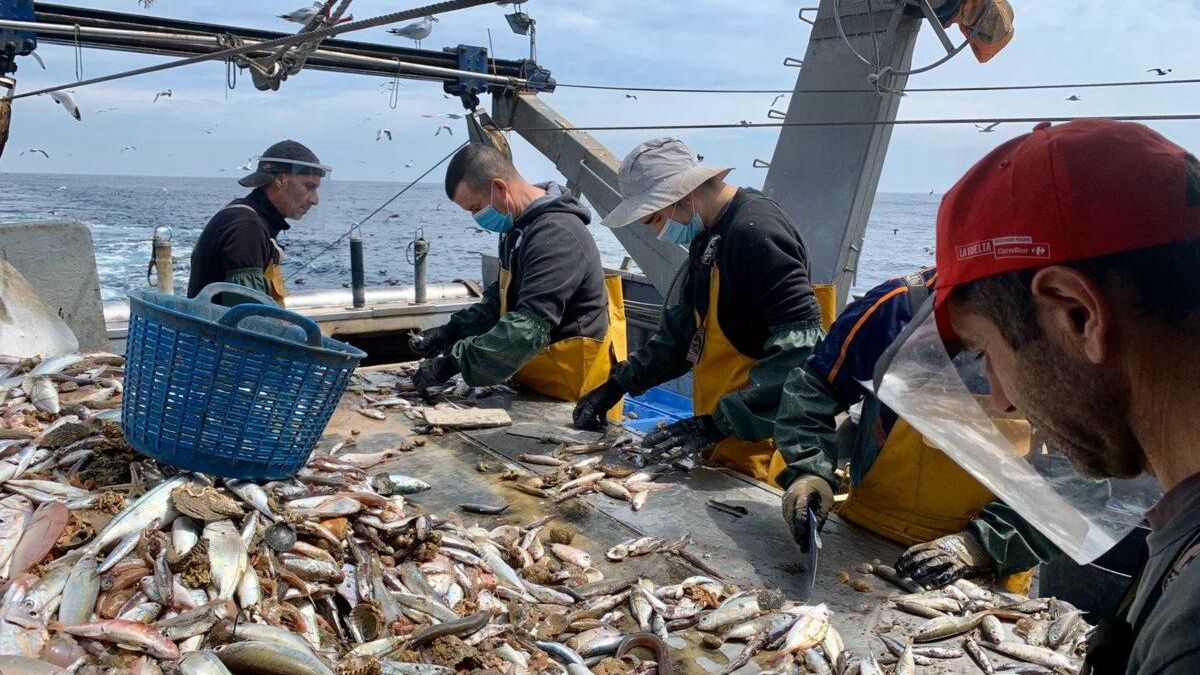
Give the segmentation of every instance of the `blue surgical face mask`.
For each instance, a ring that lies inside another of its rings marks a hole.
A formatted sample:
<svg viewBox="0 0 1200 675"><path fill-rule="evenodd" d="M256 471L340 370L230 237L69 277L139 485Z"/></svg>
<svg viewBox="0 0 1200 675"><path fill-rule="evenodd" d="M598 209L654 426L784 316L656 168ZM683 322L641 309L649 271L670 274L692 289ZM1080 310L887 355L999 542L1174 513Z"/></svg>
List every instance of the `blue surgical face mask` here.
<svg viewBox="0 0 1200 675"><path fill-rule="evenodd" d="M490 201L494 196L494 186L489 198L489 204L482 210L473 214L473 217L479 227L483 229L494 233L501 234L505 233L513 229L514 225L514 220L511 214L501 214L495 207L491 205Z"/></svg>
<svg viewBox="0 0 1200 675"><path fill-rule="evenodd" d="M669 243L684 245L689 245L704 228L702 218L695 212L686 224L681 223L670 217L661 232L657 235L657 239Z"/></svg>

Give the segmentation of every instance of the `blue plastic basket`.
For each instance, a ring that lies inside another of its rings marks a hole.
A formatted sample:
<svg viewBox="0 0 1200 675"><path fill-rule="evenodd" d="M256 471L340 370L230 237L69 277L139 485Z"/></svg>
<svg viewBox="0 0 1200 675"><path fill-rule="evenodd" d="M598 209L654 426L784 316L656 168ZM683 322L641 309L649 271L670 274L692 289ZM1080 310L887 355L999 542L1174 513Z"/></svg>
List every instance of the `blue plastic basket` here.
<svg viewBox="0 0 1200 675"><path fill-rule="evenodd" d="M672 423L693 415L692 399L659 386L649 390L639 397L626 396L624 409L625 413L637 413L637 419L625 419L624 426L643 434L651 432L660 422Z"/></svg>
<svg viewBox="0 0 1200 675"><path fill-rule="evenodd" d="M365 353L349 345L323 336L313 320L277 307L270 298L251 289L224 283L208 285L194 300L145 290L130 292L130 315L121 421L128 441L140 453L183 469L241 479L268 480L292 477L302 468L328 422L352 374ZM229 308L212 303L217 293L240 296L262 304L244 304Z"/></svg>

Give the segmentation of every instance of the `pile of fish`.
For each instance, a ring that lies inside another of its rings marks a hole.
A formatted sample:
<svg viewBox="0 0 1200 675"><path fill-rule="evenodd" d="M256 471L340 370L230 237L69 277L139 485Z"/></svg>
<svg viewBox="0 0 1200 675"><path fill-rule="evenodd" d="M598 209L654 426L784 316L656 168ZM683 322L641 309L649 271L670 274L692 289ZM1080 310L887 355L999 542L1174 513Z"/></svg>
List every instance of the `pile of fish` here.
<svg viewBox="0 0 1200 675"><path fill-rule="evenodd" d="M488 529L426 512L405 498L432 488L416 478L371 469L413 447L410 443L369 454L344 443L314 457L295 479L259 484L186 473L137 455L126 445L114 416L120 403L122 359L112 354L76 355L47 361L3 359L0 365L0 673L125 673L361 675L470 672L670 673L674 666L666 642L671 632L698 629L736 640L753 638L742 661L767 648L789 663L826 641L825 654L836 650L828 609L785 603L773 593L739 591L708 575L661 587L644 578L606 579L567 528L551 526L551 518ZM592 458L571 463L555 493L562 498L593 488L632 498L652 476L629 473L618 482ZM637 540L608 551L609 560L683 548L687 544ZM649 646L653 660L640 660L628 651ZM781 615L766 625L758 616L772 608Z"/></svg>
<svg viewBox="0 0 1200 675"><path fill-rule="evenodd" d="M883 673L877 657L857 658L846 650L826 606L789 602L776 590L734 588L684 550L689 540L630 539L603 554L617 571L639 556L661 553L681 554L706 574L663 586L633 574L607 579L571 531L548 518L489 527L463 521L461 514L431 514L409 498L432 489L428 483L381 467L417 445L408 442L379 452L359 452L352 441L315 455L294 479L259 484L183 472L138 455L127 446L117 422L123 359L112 354L80 354L44 361L0 359L0 673L22 675L159 675L436 675L460 672L521 673L663 673L693 670L691 661L668 645L721 649L730 656L725 674L745 667L779 673ZM910 638L881 634L894 673L905 673L938 659L970 655L985 672L1069 672L1087 628L1075 610L1054 601L1021 601L961 582L943 591L912 593L892 599L897 608L929 618ZM527 455L522 461L552 467L554 475L512 477L515 489L560 501L593 489L631 503L651 491L657 469L609 467L597 457L578 459L567 447L552 455ZM991 666L980 645L1013 659L1042 664L1045 671L1007 671ZM985 637L964 637L962 648L917 646L976 631ZM997 630L997 621L1014 621L1023 643ZM464 504L463 512L496 514L505 508Z"/></svg>
<svg viewBox="0 0 1200 675"><path fill-rule="evenodd" d="M1034 598L988 590L964 578L938 590L922 590L906 578L899 577L894 569L877 563L862 565L858 572L872 574L910 592L888 598L889 605L902 612L925 620L909 630L898 623L876 632L886 651L881 661L895 664L894 673L915 673L918 667L949 665L956 659L969 658L981 673L1070 674L1079 672L1088 637L1093 629L1084 619L1081 611L1064 601L1054 598ZM1005 624L1012 624L1010 631L1005 629ZM955 639L958 644L944 644Z"/></svg>

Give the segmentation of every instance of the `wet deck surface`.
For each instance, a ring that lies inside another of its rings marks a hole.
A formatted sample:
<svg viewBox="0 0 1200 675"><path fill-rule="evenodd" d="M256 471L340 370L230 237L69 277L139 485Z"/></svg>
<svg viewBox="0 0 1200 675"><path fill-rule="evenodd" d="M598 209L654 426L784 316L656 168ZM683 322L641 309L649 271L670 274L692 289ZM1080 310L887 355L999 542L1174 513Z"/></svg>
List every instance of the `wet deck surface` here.
<svg viewBox="0 0 1200 675"><path fill-rule="evenodd" d="M814 590L810 596L795 563L802 557L780 518L781 491L724 469L700 467L688 475L676 474L658 479L676 486L650 495L647 505L635 514L628 504L595 493L559 505L513 490L495 474L478 471L479 462L503 463L505 468L531 473L547 471L546 467L523 464L515 459L522 453L552 453L557 447L532 437L550 428L583 441L598 436L570 429L570 404L522 397L486 398L483 407L505 407L513 418L514 427L430 436L425 445L371 470L401 472L429 482L434 490L411 497L412 502L443 516L457 514L466 522L491 527L507 523L520 525L552 513L578 533L575 545L589 552L607 578L645 576L661 584L674 583L701 572L675 555L650 555L611 564L603 553L619 542L641 535L674 540L686 534L695 541L686 549L720 572L726 581L747 588L779 588L788 599L827 603L848 649L858 655L881 652L880 641L871 639L872 631L893 629L905 634L922 620L886 608L885 597L902 592L872 577L873 591L860 593L834 578L838 571L852 572L856 565L878 559L891 564L903 548L832 516L822 533L823 547ZM413 421L400 412L389 412L385 421L372 420L356 412L358 397L348 392L327 428L320 449L350 438L355 430L360 453L382 449L414 436ZM685 672L716 672L741 649L740 643L729 643L719 653L688 645L676 654L691 666ZM512 505L502 516L468 514L458 508L459 503L504 503ZM920 672L940 673L979 672L967 659L958 659ZM747 515L737 518L705 506L711 498L747 509ZM737 672L759 672L753 663Z"/></svg>

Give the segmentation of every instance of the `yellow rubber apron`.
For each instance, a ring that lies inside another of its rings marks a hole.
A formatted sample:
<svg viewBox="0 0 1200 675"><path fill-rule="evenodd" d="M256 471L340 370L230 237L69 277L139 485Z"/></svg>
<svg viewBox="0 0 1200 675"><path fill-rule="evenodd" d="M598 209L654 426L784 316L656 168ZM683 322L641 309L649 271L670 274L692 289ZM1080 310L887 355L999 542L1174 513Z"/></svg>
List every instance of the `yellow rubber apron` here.
<svg viewBox="0 0 1200 675"><path fill-rule="evenodd" d="M621 277L617 275L605 275L608 306L608 329L603 340L580 336L567 338L551 344L534 356L515 376L518 383L539 394L566 401L577 401L586 393L606 382L614 365L627 359L626 321ZM507 299L512 277L511 269L501 268L499 282L501 317L509 311ZM608 412L608 419L614 423L621 423L623 416L623 399Z"/></svg>
<svg viewBox="0 0 1200 675"><path fill-rule="evenodd" d="M718 316L718 301L720 286L718 269L714 264L710 269L707 315L703 318L696 312L697 333L700 337L698 358L693 367L693 407L695 415L711 414L716 411L719 400L726 395L744 388L749 382L750 369L758 361L739 352L728 339L721 328ZM778 455L772 441L747 441L729 436L705 454L706 458L721 463L758 480L775 485L772 457ZM781 456L777 461L782 470L783 462Z"/></svg>
<svg viewBox="0 0 1200 675"><path fill-rule="evenodd" d="M963 532L983 508L995 500L995 496L936 447L929 444L920 433L900 418L884 442L878 456L859 484L851 488L849 496L837 511L841 517L897 543L909 546L930 541L949 534ZM1016 443L1023 436L1019 450L1025 455L1028 451L1028 422L1017 419L994 419L997 427ZM1003 581L1005 587L1016 592L1027 592L1033 574L1027 572L1006 577ZM877 424L874 433L881 434Z"/></svg>

